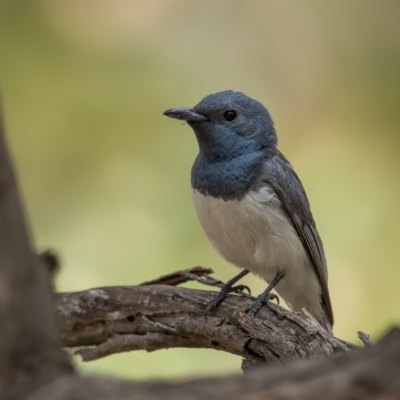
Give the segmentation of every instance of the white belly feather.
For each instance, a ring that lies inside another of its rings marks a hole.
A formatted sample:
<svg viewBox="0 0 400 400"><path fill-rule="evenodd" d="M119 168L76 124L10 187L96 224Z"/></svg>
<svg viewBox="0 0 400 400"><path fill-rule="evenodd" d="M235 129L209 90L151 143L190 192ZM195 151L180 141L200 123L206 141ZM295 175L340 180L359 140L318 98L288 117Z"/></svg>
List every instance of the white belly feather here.
<svg viewBox="0 0 400 400"><path fill-rule="evenodd" d="M227 201L203 195L199 192L192 190L192 197L199 220L207 236L220 255L229 262L239 267L244 268L260 276L270 283L278 270L283 270L286 274L285 278L277 285L276 290L284 299L292 309L299 311L305 306L317 319L322 320L322 312L320 296L320 287L311 263L302 243L291 222L283 210L280 202L270 187L264 187L257 192L251 191L243 199Z"/></svg>

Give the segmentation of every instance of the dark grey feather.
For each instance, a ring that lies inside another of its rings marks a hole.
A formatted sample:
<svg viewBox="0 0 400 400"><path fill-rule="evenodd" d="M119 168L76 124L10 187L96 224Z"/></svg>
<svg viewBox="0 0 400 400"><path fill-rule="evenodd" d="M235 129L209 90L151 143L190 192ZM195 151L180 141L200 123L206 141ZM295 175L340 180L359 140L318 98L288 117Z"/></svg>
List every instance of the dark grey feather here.
<svg viewBox="0 0 400 400"><path fill-rule="evenodd" d="M314 221L306 194L300 180L287 159L278 151L275 157L265 161L265 171L261 181L273 187L285 210L288 216L291 220L312 262L321 287L321 299L323 307L330 324L333 325L334 321L333 313L327 283L327 266L323 246Z"/></svg>

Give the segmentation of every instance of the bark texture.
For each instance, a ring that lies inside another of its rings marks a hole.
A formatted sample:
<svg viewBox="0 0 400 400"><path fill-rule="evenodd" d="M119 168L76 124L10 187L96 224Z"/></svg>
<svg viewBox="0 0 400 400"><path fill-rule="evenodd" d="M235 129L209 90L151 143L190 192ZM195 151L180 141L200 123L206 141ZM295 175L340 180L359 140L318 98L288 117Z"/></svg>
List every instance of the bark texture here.
<svg viewBox="0 0 400 400"><path fill-rule="evenodd" d="M134 350L144 350L151 351L174 347L201 348L211 348L228 352L243 357L246 366L261 363L281 363L306 358L317 358L328 357L350 351L356 346L330 336L309 314L309 319L305 320L298 315L275 304L271 304L261 309L255 317L242 312L253 300L247 296L230 295L214 312L206 316L204 314L206 306L216 292L195 290L157 284L133 287L109 287L93 289L81 292L61 294L56 298L63 343L69 347L83 346L87 347L78 351L85 361L94 360L116 353Z"/></svg>
<svg viewBox="0 0 400 400"><path fill-rule="evenodd" d="M140 384L124 383L104 379L76 376L59 379L31 396L29 400L90 400L94 399L109 400L133 400L137 399L144 400L219 400L223 399L236 400L375 400L398 400L400 396L399 364L400 356L400 330L394 330L378 344L333 358L321 360L298 361L286 366L260 367L252 370L247 374L221 378L203 379L177 384L155 383Z"/></svg>

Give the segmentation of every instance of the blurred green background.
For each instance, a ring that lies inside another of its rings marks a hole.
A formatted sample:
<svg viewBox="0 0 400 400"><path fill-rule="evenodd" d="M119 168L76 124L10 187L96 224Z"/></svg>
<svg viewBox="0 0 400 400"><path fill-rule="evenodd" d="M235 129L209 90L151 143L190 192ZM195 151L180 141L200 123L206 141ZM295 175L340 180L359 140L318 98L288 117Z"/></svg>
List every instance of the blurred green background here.
<svg viewBox="0 0 400 400"><path fill-rule="evenodd" d="M375 340L392 325L400 322L399 180L400 120L400 2L364 0L241 1L215 0L192 1L176 0L71 0L67 2L51 0L21 1L0 2L0 81L7 130L37 248L54 248L62 258L62 269L56 280L59 291L71 291L107 285L134 284L177 270L199 265L215 268L217 278L227 279L237 272L219 257L203 234L192 207L190 193L190 169L198 148L190 127L161 116L166 108L195 105L204 95L225 89L241 90L265 103L275 120L281 149L295 167L307 191L327 255L333 304L336 318L335 335L356 342L356 330L368 331ZM239 372L240 358L214 351L178 349L147 354L140 352L118 355L84 365L77 359L80 370L131 378L170 378ZM257 294L266 285L255 277L246 280Z"/></svg>

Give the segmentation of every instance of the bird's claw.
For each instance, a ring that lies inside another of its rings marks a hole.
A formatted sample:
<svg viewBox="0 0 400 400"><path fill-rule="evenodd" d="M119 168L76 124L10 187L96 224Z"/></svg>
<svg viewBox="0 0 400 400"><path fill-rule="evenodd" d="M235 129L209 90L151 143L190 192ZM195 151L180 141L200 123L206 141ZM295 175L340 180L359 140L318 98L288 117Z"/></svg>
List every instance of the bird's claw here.
<svg viewBox="0 0 400 400"><path fill-rule="evenodd" d="M269 293L267 297L263 299L263 296L259 296L251 305L244 310L244 312L248 314L253 316L261 309L263 305L265 305L268 301L277 300L278 305L279 303L279 298L276 294L270 293Z"/></svg>
<svg viewBox="0 0 400 400"><path fill-rule="evenodd" d="M245 285L239 285L232 287L229 292L230 293L242 293L246 290L247 291L249 295L251 295L251 291L249 287Z"/></svg>
<svg viewBox="0 0 400 400"><path fill-rule="evenodd" d="M205 316L215 308L219 306L225 298L227 294L228 293L223 293L222 289L208 304L205 311Z"/></svg>
<svg viewBox="0 0 400 400"><path fill-rule="evenodd" d="M221 304L226 297L229 293L241 293L245 290L246 290L251 294L250 288L246 285L242 285L232 286L227 285L222 287L220 291L208 304L205 311L205 315L206 315Z"/></svg>
<svg viewBox="0 0 400 400"><path fill-rule="evenodd" d="M278 305L280 304L280 300L278 296L276 294L272 293L271 292L267 300L268 301L276 300Z"/></svg>

